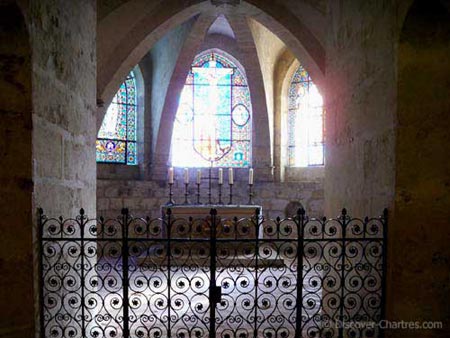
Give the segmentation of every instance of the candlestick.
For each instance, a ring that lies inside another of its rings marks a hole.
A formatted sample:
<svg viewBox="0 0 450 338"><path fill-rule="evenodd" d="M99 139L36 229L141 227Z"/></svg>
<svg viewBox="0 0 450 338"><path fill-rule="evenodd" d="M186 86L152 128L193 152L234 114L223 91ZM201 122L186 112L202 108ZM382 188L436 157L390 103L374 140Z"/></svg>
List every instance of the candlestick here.
<svg viewBox="0 0 450 338"><path fill-rule="evenodd" d="M249 185L253 185L254 173L253 168L250 168L249 173Z"/></svg>
<svg viewBox="0 0 450 338"><path fill-rule="evenodd" d="M174 182L174 171L173 167L170 167L168 173L168 182L169 184L173 184Z"/></svg>
<svg viewBox="0 0 450 338"><path fill-rule="evenodd" d="M233 184L231 182L229 185L230 189L229 198L229 203L228 203L229 205L233 204L233 199L232 201L233 195L233 191L232 193L233 188Z"/></svg>
<svg viewBox="0 0 450 338"><path fill-rule="evenodd" d="M212 195L211 190L212 192L212 163L211 161L211 166L209 168L209 175L208 180L209 178L208 195L208 204L212 205L212 198L211 200Z"/></svg>
<svg viewBox="0 0 450 338"><path fill-rule="evenodd" d="M219 168L218 173L218 181L219 185L222 185L223 183L223 169L221 168Z"/></svg>
<svg viewBox="0 0 450 338"><path fill-rule="evenodd" d="M255 204L253 202L253 195L254 197L253 190L253 184L249 184L249 200L248 204L251 205Z"/></svg>
<svg viewBox="0 0 450 338"><path fill-rule="evenodd" d="M188 191L188 187L189 183L187 183L189 182L185 183L185 199L184 204L189 204L188 197L189 193Z"/></svg>
<svg viewBox="0 0 450 338"><path fill-rule="evenodd" d="M196 193L197 197L197 204L200 204L200 185L199 178L197 175L197 195Z"/></svg>
<svg viewBox="0 0 450 338"><path fill-rule="evenodd" d="M233 185L234 181L233 172L233 168L229 168L229 184L232 185Z"/></svg>
<svg viewBox="0 0 450 338"><path fill-rule="evenodd" d="M222 199L222 189L223 181L221 184L219 179L219 184L218 189L219 187L218 193L219 197L217 198L219 198L218 203L219 205L223 204Z"/></svg>
<svg viewBox="0 0 450 338"><path fill-rule="evenodd" d="M187 184L189 183L189 173L188 168L185 168L184 171L184 183Z"/></svg>
<svg viewBox="0 0 450 338"><path fill-rule="evenodd" d="M223 176L223 169L221 168L219 168L218 173L218 179L219 189L218 194L219 192L219 197L218 204L223 204L222 199L222 194Z"/></svg>
<svg viewBox="0 0 450 338"><path fill-rule="evenodd" d="M174 205L175 203L175 201L173 199L173 194L172 190L173 182L173 176L172 178L172 183L169 182L169 201L165 204L168 205Z"/></svg>

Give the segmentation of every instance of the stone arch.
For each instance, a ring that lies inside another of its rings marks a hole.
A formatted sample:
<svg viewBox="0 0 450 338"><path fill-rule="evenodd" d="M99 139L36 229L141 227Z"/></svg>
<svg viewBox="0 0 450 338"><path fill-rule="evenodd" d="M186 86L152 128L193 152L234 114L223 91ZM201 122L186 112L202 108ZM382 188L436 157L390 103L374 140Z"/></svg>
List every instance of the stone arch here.
<svg viewBox="0 0 450 338"><path fill-rule="evenodd" d="M272 32L291 49L291 51L298 60L302 60L302 62L308 70L313 81L323 88L325 79L325 51L321 41L319 41L305 25L285 6L273 2L269 3L261 0L249 0L242 4L248 7L248 11L252 13L251 17L263 25Z"/></svg>
<svg viewBox="0 0 450 338"><path fill-rule="evenodd" d="M200 15L194 24L185 41L177 59L175 67L170 77L169 85L165 94L164 104L161 113L159 125L153 126L152 145L154 152L152 160L152 176L157 179L164 179L166 174L167 165L170 158L170 149L172 136L173 124L178 106L178 100L172 98L179 98L185 83L192 62L201 47L206 32L214 21L217 16L205 13Z"/></svg>
<svg viewBox="0 0 450 338"><path fill-rule="evenodd" d="M0 236L2 240L0 251L1 262L0 293L0 302L5 305L0 308L0 332L12 337L32 337L34 330L34 303L29 299L33 292L33 266L32 225L34 221L32 206L33 183L32 176L32 122L31 51L30 40L24 16L16 2L12 0L0 2L0 115L2 120L0 124L0 144L1 154L0 179L0 193L2 200L0 207L1 218L0 225Z"/></svg>
<svg viewBox="0 0 450 338"><path fill-rule="evenodd" d="M419 318L423 320L448 321L450 317L448 305L448 297L442 297L442 285L448 284L448 274L442 274L443 267L437 261L448 261L450 257L448 242L450 235L450 164L448 157L450 150L450 102L449 91L450 66L448 59L450 52L450 15L448 9L438 1L415 0L408 11L400 33L397 60L398 79L397 90L397 121L395 155L395 206L390 235L395 241L395 246L389 247L391 260L390 286L392 290L388 295L396 295L387 300L391 319ZM414 256L414 267L406 263L405 257L411 257L411 248L420 253L420 257ZM413 337L422 337L426 331L414 330L404 334ZM432 301L433 307L423 307ZM437 335L445 336L441 330Z"/></svg>
<svg viewBox="0 0 450 338"><path fill-rule="evenodd" d="M145 9L145 3L137 0L132 0L126 2L101 19L98 26L98 70L97 97L100 104L110 101L121 81L131 69L159 39L176 26L202 12L214 12L216 8L207 1L181 2L177 0L167 0L149 9ZM255 0L242 1L239 11L243 14L251 16L274 32L285 44L290 45L297 58L302 60L309 71L316 84L322 83L325 70L325 53L322 44L306 26L290 10L288 6L277 4L269 4L265 1ZM125 26L127 22L131 27L128 31L121 35L116 42L107 42L114 37L115 30ZM97 123L99 128L105 112L104 105L98 109ZM132 20L138 9L143 13L136 21Z"/></svg>
<svg viewBox="0 0 450 338"><path fill-rule="evenodd" d="M279 112L280 116L280 142L279 140L280 148L279 150L280 154L280 168L281 174L280 176L283 182L285 179L285 170L287 162L287 131L286 133L288 127L287 122L288 100L288 94L290 85L290 81L292 77L299 65L299 61L296 59L292 59L289 67L284 69L284 76L282 80L282 83L280 95L280 108Z"/></svg>
<svg viewBox="0 0 450 338"><path fill-rule="evenodd" d="M287 100L286 95L288 88L286 78L288 73L293 73L293 65L295 62L295 57L287 47L279 57L276 64L274 81L275 83L275 92L274 127L275 131L274 136L274 165L275 169L274 173L276 181L284 181L284 175L285 173L283 164L286 162L285 148L283 130L286 130L286 120L283 113L287 106Z"/></svg>
<svg viewBox="0 0 450 338"><path fill-rule="evenodd" d="M240 51L242 64L245 69L249 88L251 95L251 100L253 112L252 143L252 162L258 176L261 181L269 181L273 180L272 167L273 169L272 140L270 130L269 120L264 80L255 42L248 22L245 17L238 18L238 16L229 16L228 20L236 35L237 45Z"/></svg>
<svg viewBox="0 0 450 338"><path fill-rule="evenodd" d="M140 9L144 14L137 23L133 23L132 27L114 44L107 44L105 40L113 39L116 30L123 27L122 23L132 19L136 14L136 8L139 8L139 0L130 0L102 19L98 26L98 39L99 43L98 52L97 99L102 106L105 102L110 102L122 80L152 47L156 42L172 29L203 11L208 3L202 2L191 5L175 0L169 0L162 2L150 10ZM99 127L106 111L104 106L98 109L97 123Z"/></svg>
<svg viewBox="0 0 450 338"><path fill-rule="evenodd" d="M138 64L133 69L135 76L137 96L137 122L138 120L137 129L137 135L138 157L138 164L141 172L143 172L145 167L145 163L148 163L148 155L150 152L146 145L145 138L146 134L145 130L148 123L148 118L145 117L145 95L146 95L144 78L141 70Z"/></svg>

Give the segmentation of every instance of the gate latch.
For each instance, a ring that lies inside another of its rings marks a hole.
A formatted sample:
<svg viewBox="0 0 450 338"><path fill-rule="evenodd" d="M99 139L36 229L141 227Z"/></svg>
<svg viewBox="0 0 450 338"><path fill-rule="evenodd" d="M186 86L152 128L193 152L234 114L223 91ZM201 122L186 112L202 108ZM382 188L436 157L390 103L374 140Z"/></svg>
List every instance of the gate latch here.
<svg viewBox="0 0 450 338"><path fill-rule="evenodd" d="M210 299L212 303L216 304L220 302L221 301L222 293L221 286L214 286L210 288Z"/></svg>

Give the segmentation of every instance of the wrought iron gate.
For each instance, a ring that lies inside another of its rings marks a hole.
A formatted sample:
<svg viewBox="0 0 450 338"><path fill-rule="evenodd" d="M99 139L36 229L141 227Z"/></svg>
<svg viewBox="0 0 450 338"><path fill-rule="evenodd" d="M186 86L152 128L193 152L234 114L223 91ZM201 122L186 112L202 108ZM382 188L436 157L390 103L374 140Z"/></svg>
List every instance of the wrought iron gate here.
<svg viewBox="0 0 450 338"><path fill-rule="evenodd" d="M301 209L295 217L287 219L265 219L256 211L254 217L246 219L223 219L214 208L205 218L174 218L169 208L163 218L152 220L132 217L126 208L118 219L89 220L82 209L75 219L48 218L39 210L40 282L40 324L42 337L268 337L379 337L383 334L377 324L384 316L387 216L387 210L380 218L351 219L344 210L338 219L309 219Z"/></svg>

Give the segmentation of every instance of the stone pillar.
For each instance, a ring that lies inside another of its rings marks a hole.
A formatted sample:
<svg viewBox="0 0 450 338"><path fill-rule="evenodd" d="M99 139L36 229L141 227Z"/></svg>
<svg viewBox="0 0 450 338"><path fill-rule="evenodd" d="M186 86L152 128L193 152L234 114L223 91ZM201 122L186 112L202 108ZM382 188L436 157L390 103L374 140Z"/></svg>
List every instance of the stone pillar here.
<svg viewBox="0 0 450 338"><path fill-rule="evenodd" d="M34 194L33 199L34 207L42 207L46 215L57 216L62 215L67 218L76 216L82 206L90 218L96 218L96 165L95 156L96 122L95 116L96 110L96 2L92 0L69 1L61 0L30 1L28 16L31 46L33 51L32 69L33 99L33 128L32 141ZM67 253L61 248L61 261L72 262ZM64 297L68 292L61 289L57 296ZM79 318L72 318L72 323L77 323ZM35 279L39 278L35 268ZM65 310L72 315L69 308ZM77 270L74 265L71 271Z"/></svg>
<svg viewBox="0 0 450 338"><path fill-rule="evenodd" d="M31 156L32 152L32 121L31 117L32 105L31 78L31 49L24 14L13 0L0 1L0 164L0 236L2 244L0 250L0 336L13 338L24 337L32 337L34 328L33 280L32 219L32 195L33 189Z"/></svg>

